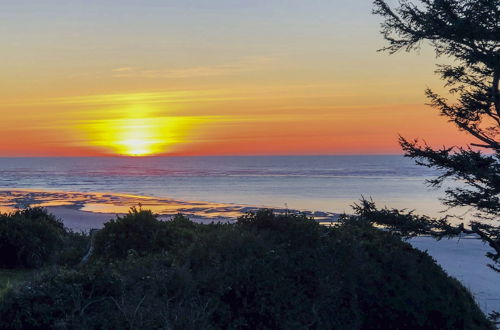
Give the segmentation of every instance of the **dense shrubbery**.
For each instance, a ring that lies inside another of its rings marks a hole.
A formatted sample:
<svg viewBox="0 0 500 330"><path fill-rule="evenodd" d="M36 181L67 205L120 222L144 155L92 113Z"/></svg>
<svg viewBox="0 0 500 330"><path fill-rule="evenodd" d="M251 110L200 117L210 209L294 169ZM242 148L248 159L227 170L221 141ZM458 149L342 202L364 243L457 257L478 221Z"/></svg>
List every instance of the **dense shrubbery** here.
<svg viewBox="0 0 500 330"><path fill-rule="evenodd" d="M144 210L132 208L128 214L123 216L117 216L116 220L111 220L105 224L103 229L98 232L95 237L95 254L100 257L109 259L122 258L126 257L130 253L136 253L143 255L181 248L188 245L193 238L196 225L181 215L177 215L170 221L159 221L156 216L149 210Z"/></svg>
<svg viewBox="0 0 500 330"><path fill-rule="evenodd" d="M90 240L88 233L67 231L64 236L63 246L61 250L56 253L57 257L56 261L58 265L65 266L73 266L77 265L81 262L83 257L89 248Z"/></svg>
<svg viewBox="0 0 500 330"><path fill-rule="evenodd" d="M399 328L416 329L488 329L489 325L467 291L455 280L447 276L426 253L415 250L392 234L377 230L365 223L358 222L346 223L337 228L325 228L302 215L276 215L266 210L240 218L237 224L196 225L179 216L169 222L159 222L150 211L134 210L129 214L107 224L96 240L96 253L90 262L81 268L52 270L26 286L10 291L0 304L0 329L31 328L35 329L58 328L62 329L169 328L195 329L248 328L383 329Z"/></svg>
<svg viewBox="0 0 500 330"><path fill-rule="evenodd" d="M69 265L73 265L81 259L81 257L88 246L88 239L86 235L71 232L64 228L63 223L52 215L42 208L30 208L23 210L19 210L9 214L0 214L0 268L37 268L49 264L53 264L57 262L61 262Z"/></svg>
<svg viewBox="0 0 500 330"><path fill-rule="evenodd" d="M5 268L13 268L20 267L31 268L38 267L49 261L54 255L56 251L62 247L63 243L64 227L62 223L53 216L48 214L45 210L38 208L20 210L10 214L0 214L0 267Z"/></svg>
<svg viewBox="0 0 500 330"><path fill-rule="evenodd" d="M206 301L202 301L191 279L178 269L172 268L169 262L157 256L150 256L137 259L132 255L126 259L110 264L99 262L90 264L81 270L71 270L65 269L47 272L29 287L23 287L6 296L0 307L0 328L7 329L157 329L210 329L209 314L205 312Z"/></svg>

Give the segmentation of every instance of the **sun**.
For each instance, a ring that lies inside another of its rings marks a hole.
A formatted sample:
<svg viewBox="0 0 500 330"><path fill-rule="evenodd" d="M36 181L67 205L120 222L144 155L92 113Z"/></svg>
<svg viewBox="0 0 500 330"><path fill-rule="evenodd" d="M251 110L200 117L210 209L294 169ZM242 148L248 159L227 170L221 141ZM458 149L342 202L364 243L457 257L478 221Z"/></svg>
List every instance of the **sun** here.
<svg viewBox="0 0 500 330"><path fill-rule="evenodd" d="M120 109L115 108L103 109L102 114L104 118L83 121L77 126L77 130L85 135L79 145L96 148L107 154L139 157L166 154L179 150L201 137L200 128L210 122L224 120L219 116L194 116L175 114L167 115L167 110L153 107L149 105L137 105L128 106Z"/></svg>
<svg viewBox="0 0 500 330"><path fill-rule="evenodd" d="M134 156L144 156L148 155L153 154L153 153L151 149L151 142L146 140L132 139L128 140L126 140L122 141L122 145L123 143L125 149L123 153L127 155Z"/></svg>
<svg viewBox="0 0 500 330"><path fill-rule="evenodd" d="M189 137L191 132L200 124L204 122L203 118L186 116L174 116L170 117L134 117L96 120L88 121L80 127L86 132L88 141L85 144L97 147L104 149L106 153L137 157L164 154L171 152L182 145L189 143Z"/></svg>
<svg viewBox="0 0 500 330"><path fill-rule="evenodd" d="M172 145L175 141L174 137L170 136L167 130L169 123L160 118L132 118L114 121L113 129L115 133L111 143L117 153L124 155L131 156L145 156L152 155L166 151L168 145Z"/></svg>

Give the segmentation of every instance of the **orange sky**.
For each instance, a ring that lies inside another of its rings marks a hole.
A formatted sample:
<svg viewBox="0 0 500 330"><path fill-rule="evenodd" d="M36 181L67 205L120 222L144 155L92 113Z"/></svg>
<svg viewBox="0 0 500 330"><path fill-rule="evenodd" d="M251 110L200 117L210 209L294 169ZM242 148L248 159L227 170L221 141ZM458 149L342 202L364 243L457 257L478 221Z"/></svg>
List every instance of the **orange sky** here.
<svg viewBox="0 0 500 330"><path fill-rule="evenodd" d="M424 105L423 89L428 86L442 92L442 83L432 74L436 60L427 47L419 54L399 54L392 56L375 51L385 44L379 35L378 19L370 15L370 5L345 0L305 2L291 0L285 4L275 0L248 2L167 1L170 5L160 5L158 1L135 2L127 0L119 3L110 1L98 3L55 1L50 5L32 1L23 2L7 1L1 17L4 27L0 32L4 44L0 59L2 74L0 81L0 156L22 156L161 155L354 154L401 153L397 143L398 133L408 137L421 137L433 145L454 145L466 143L466 137Z"/></svg>

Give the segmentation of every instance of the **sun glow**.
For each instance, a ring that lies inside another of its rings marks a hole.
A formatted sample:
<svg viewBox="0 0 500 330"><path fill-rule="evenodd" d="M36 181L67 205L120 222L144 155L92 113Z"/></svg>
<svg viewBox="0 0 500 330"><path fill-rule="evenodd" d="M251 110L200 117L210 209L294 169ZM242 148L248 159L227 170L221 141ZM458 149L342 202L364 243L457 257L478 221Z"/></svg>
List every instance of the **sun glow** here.
<svg viewBox="0 0 500 330"><path fill-rule="evenodd" d="M189 136L193 129L200 124L209 120L202 117L180 116L150 116L152 111L135 111L131 110L126 118L108 119L86 121L81 128L86 132L91 145L102 148L112 153L129 156L144 156L168 153L174 150L181 145L189 142Z"/></svg>
<svg viewBox="0 0 500 330"><path fill-rule="evenodd" d="M114 121L114 125L110 125L115 132L113 139L110 142L117 153L130 156L142 156L151 155L163 152L168 151L168 147L176 143L182 142L179 138L175 138L172 133L167 131L171 124L167 118L133 118L129 119Z"/></svg>
<svg viewBox="0 0 500 330"><path fill-rule="evenodd" d="M122 141L122 145L126 146L126 150L122 153L129 155L136 156L141 156L148 155L153 153L151 146L153 144L151 141L134 139L129 139L131 140L126 140Z"/></svg>

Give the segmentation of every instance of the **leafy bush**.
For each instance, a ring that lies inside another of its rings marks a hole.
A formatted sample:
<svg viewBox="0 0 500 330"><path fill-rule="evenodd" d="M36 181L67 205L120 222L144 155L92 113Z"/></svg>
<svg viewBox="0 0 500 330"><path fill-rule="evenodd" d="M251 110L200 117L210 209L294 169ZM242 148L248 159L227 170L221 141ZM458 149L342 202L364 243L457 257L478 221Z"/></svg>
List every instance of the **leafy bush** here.
<svg viewBox="0 0 500 330"><path fill-rule="evenodd" d="M363 328L389 328L393 327L432 329L456 328L478 329L488 327L487 322L470 295L457 281L449 277L426 253L416 250L393 235L364 224L349 224L336 228L325 228L301 215L275 215L266 209L254 215L249 215L239 220L240 228L232 226L221 227L193 244L185 258L202 290L218 297L220 306L214 313L214 318L223 329L243 326L251 328L299 328L310 327L323 329L340 328L352 329Z"/></svg>
<svg viewBox="0 0 500 330"><path fill-rule="evenodd" d="M334 230L332 238L339 243L338 249L350 245L355 248L355 253L350 253L353 269L357 276L355 294L357 298L356 304L363 315L363 324L368 325L372 328L391 322L396 328L445 329L487 329L491 327L467 290L455 279L447 275L426 252L415 249L409 244L401 241L399 237L390 233L378 230L367 224L350 223Z"/></svg>
<svg viewBox="0 0 500 330"><path fill-rule="evenodd" d="M44 273L36 281L8 292L0 306L0 329L159 329L211 329L208 318L210 314L206 312L207 302L200 297L192 280L179 269L172 269L169 262L154 256L138 258L131 256L126 259L110 264L99 262L91 264L80 270L61 269L56 271L52 270Z"/></svg>
<svg viewBox="0 0 500 330"><path fill-rule="evenodd" d="M169 222L160 222L149 212L133 209L130 214L113 222L104 236L110 249L96 256L92 262L82 268L54 270L24 286L8 292L0 305L0 329L34 328L87 329L91 328L108 329L122 328L127 329L173 328L192 329L266 329L270 328L363 329L485 329L492 328L469 294L459 282L449 277L426 253L416 250L393 234L375 229L366 222L347 222L336 228L325 228L301 215L276 215L267 210L243 217L234 225L227 224L197 225L180 216ZM123 239L132 236L134 228L140 229L131 240L113 245L112 239ZM154 238L149 242L140 242L139 237ZM114 252L122 246L127 254ZM115 254L120 259L110 259Z"/></svg>
<svg viewBox="0 0 500 330"><path fill-rule="evenodd" d="M0 214L0 268L34 268L39 267L54 259L56 252L62 248L63 244L63 238L66 233L62 222L42 208L30 208L23 210L19 210L9 214Z"/></svg>
<svg viewBox="0 0 500 330"><path fill-rule="evenodd" d="M285 241L289 244L294 244L301 247L317 244L316 240L323 228L317 222L303 214L295 214L291 213L283 214L275 214L271 209L262 209L257 212L248 214L243 216L238 219L237 224L245 230L271 233L269 238L275 241Z"/></svg>
<svg viewBox="0 0 500 330"><path fill-rule="evenodd" d="M104 228L99 231L95 237L95 253L100 256L110 258L123 258L127 256L129 250L134 250L144 252L142 253L156 252L166 247L168 243L168 237L162 233L162 224L151 211L149 211L132 208L127 215L121 217L117 216L116 220L111 220L104 224Z"/></svg>
<svg viewBox="0 0 500 330"><path fill-rule="evenodd" d="M63 247L58 254L57 260L57 264L65 266L73 266L77 265L81 262L83 257L87 252L89 248L90 244L90 238L89 234L85 233L80 233L68 231L64 237L63 243Z"/></svg>
<svg viewBox="0 0 500 330"><path fill-rule="evenodd" d="M117 216L117 218L104 224L104 228L99 231L95 237L95 255L102 258L112 259L115 258L125 258L132 251L141 255L145 255L151 253L158 253L178 248L181 248L192 240L196 225L181 215L177 215L170 221L161 221L149 210L138 209L134 207L125 216Z"/></svg>

